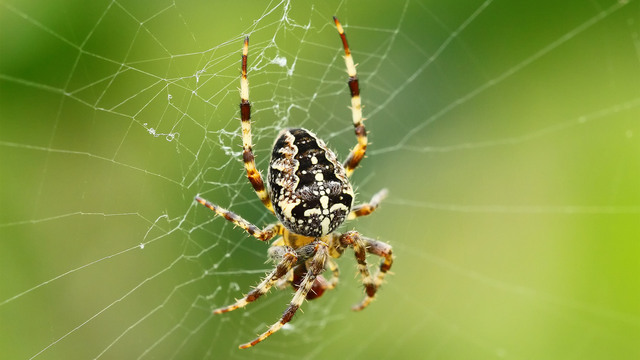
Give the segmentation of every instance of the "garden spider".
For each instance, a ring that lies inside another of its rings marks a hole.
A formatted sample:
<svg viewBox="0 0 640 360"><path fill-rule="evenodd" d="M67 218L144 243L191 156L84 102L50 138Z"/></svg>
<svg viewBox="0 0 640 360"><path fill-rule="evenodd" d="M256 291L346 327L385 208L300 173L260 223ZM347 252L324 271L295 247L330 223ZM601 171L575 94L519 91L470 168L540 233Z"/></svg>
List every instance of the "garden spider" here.
<svg viewBox="0 0 640 360"><path fill-rule="evenodd" d="M391 245L362 236L356 230L340 234L332 232L344 221L371 214L386 195L385 189L374 195L370 202L352 207L354 192L348 178L364 156L368 143L362 115L358 81L355 65L342 26L335 16L334 21L342 41L349 80L348 84L351 94L352 116L358 143L352 150L344 164L339 163L334 153L313 132L300 128L282 130L274 144L268 173L269 191L265 187L261 175L256 169L252 146L249 94L247 71L248 37L244 40L242 59L241 96L240 106L243 144L243 158L248 178L258 196L268 210L275 214L279 221L261 229L233 213L197 196L195 200L240 227L259 240L264 241L280 236L268 250L269 257L277 263L276 268L258 285L243 298L228 306L215 310L214 314L225 313L245 306L267 292L274 285L282 287L288 283L297 291L279 321L251 342L241 345L241 349L252 347L277 331L292 318L305 299L312 300L337 285L339 272L337 265L333 259L341 256L347 247L353 248L367 296L352 309L361 311L372 301L393 261ZM366 260L366 252L377 255L383 258L376 276L370 274ZM328 267L333 275L328 281L321 275Z"/></svg>

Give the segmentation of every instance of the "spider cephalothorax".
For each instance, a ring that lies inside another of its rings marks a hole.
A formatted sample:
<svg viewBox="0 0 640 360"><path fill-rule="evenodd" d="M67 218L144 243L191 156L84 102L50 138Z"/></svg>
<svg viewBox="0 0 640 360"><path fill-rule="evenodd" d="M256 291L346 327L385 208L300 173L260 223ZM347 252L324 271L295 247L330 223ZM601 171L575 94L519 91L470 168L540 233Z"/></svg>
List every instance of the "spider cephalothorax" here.
<svg viewBox="0 0 640 360"><path fill-rule="evenodd" d="M247 73L248 36L245 40L242 57L241 96L240 106L243 144L243 159L248 178L258 196L268 210L275 214L279 221L261 229L235 214L198 196L197 201L240 227L259 240L268 241L278 236L267 252L269 256L277 264L275 269L260 283L244 297L231 305L214 310L215 314L231 311L245 306L267 292L273 286L292 285L296 293L279 321L253 341L239 346L244 349L253 346L277 331L292 318L305 299L313 300L337 285L339 272L337 265L333 259L341 256L347 247L353 249L365 290L366 296L353 310L361 310L371 302L393 262L392 249L388 244L362 236L356 230L340 234L333 231L344 221L371 214L377 207L386 194L386 189L374 195L369 203L353 206L354 192L349 178L364 156L368 144L366 132L363 122L358 81L355 66L343 29L338 20L333 17L343 44L348 75L353 123L358 142L352 150L344 163L340 163L335 155L320 138L310 131L302 128L282 130L275 141L271 157L268 176L269 191L265 187L262 177L255 167L255 158L252 150L249 93ZM376 275L372 277L366 262L366 252L383 258ZM322 274L328 268L333 276L327 281Z"/></svg>

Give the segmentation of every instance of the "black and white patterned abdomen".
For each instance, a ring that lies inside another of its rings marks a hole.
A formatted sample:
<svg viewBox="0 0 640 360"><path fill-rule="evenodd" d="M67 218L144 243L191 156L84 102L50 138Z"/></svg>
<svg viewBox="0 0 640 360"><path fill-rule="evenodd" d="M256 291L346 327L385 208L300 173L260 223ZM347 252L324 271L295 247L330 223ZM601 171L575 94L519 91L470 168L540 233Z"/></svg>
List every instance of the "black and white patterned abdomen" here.
<svg viewBox="0 0 640 360"><path fill-rule="evenodd" d="M287 129L281 131L274 145L269 168L268 181L270 188L270 194L276 216L287 229L296 234L313 237L319 237L329 234L341 224L349 213L353 202L354 196L353 190L348 180L344 167L338 162L334 153L313 133L305 129Z"/></svg>

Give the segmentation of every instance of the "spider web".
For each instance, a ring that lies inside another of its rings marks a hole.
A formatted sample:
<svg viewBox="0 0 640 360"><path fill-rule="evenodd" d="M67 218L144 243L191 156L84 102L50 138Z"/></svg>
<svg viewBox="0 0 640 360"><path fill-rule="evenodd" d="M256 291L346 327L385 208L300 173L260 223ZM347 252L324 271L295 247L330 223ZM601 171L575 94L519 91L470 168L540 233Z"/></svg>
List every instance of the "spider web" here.
<svg viewBox="0 0 640 360"><path fill-rule="evenodd" d="M640 121L640 1L414 1L373 3L358 0L313 2L241 2L157 1L145 3L126 1L2 1L0 8L0 117L1 192L0 231L0 353L10 359L129 358L388 358L601 358L634 359L640 357ZM344 158L354 143L342 50L330 16L338 15L344 24L358 67L371 145L367 158L353 176L360 202L386 186L391 194L377 213L343 226L391 243L398 259L377 300L362 313L348 310L363 295L350 253L341 258L341 286L304 306L291 323L254 349L241 351L236 348L277 320L291 297L291 290L274 291L242 310L214 316L210 310L228 304L258 282L271 265L264 263L267 247L192 201L197 193L261 226L273 222L246 180L241 158L238 85L242 37L250 34L249 66L255 151L259 168L265 170L272 142L279 129L293 125L312 129Z"/></svg>

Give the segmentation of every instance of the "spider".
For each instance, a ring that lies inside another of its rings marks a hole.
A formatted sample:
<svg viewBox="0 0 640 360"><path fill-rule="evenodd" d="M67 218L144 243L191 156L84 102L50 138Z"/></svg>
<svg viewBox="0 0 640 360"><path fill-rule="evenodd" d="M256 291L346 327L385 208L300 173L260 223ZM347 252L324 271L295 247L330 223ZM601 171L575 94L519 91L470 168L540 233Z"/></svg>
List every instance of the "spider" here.
<svg viewBox="0 0 640 360"><path fill-rule="evenodd" d="M268 173L268 191L256 166L252 146L247 59L249 38L245 37L242 56L241 93L240 107L243 145L243 159L248 179L263 204L279 221L261 229L235 214L198 196L195 200L246 231L259 240L268 241L279 235L269 249L267 254L278 265L253 289L233 304L214 310L214 314L225 313L245 306L269 291L272 286L283 287L289 283L296 291L289 305L278 322L251 342L240 345L240 349L252 347L276 332L285 324L290 321L305 299L310 300L320 297L326 290L334 288L338 282L339 271L334 258L339 258L347 248L353 248L366 295L362 301L352 308L357 311L364 309L373 299L393 261L391 245L362 236L356 231L348 231L342 234L333 231L345 221L372 214L386 194L386 189L381 190L367 203L353 206L354 192L349 178L364 156L368 143L363 120L357 73L344 31L338 19L333 17L344 48L346 68L349 76L348 85L350 90L352 117L358 142L342 165L335 155L320 138L310 131L302 128L291 128L282 130L274 143ZM366 252L382 257L378 272L373 277L370 273L366 260ZM328 268L333 276L328 280L321 275Z"/></svg>

